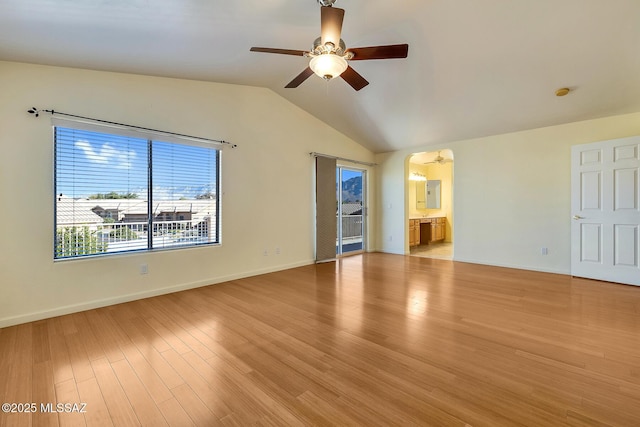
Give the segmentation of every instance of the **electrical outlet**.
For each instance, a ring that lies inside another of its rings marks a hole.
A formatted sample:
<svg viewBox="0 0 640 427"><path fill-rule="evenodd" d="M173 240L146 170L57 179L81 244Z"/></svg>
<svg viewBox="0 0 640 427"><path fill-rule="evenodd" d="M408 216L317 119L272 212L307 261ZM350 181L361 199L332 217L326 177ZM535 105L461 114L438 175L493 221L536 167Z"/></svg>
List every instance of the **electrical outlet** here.
<svg viewBox="0 0 640 427"><path fill-rule="evenodd" d="M388 236L388 241L391 242L392 242L393 238L393 236L391 235Z"/></svg>
<svg viewBox="0 0 640 427"><path fill-rule="evenodd" d="M544 247L542 247L540 253L541 251L541 255L548 255L548 248Z"/></svg>
<svg viewBox="0 0 640 427"><path fill-rule="evenodd" d="M268 256L268 249L264 249L263 252L263 256Z"/></svg>
<svg viewBox="0 0 640 427"><path fill-rule="evenodd" d="M281 251L280 247L276 247L275 249L275 253L276 255L280 255Z"/></svg>
<svg viewBox="0 0 640 427"><path fill-rule="evenodd" d="M145 262L145 264L141 264L139 268L140 274L143 275L148 274L148 266Z"/></svg>

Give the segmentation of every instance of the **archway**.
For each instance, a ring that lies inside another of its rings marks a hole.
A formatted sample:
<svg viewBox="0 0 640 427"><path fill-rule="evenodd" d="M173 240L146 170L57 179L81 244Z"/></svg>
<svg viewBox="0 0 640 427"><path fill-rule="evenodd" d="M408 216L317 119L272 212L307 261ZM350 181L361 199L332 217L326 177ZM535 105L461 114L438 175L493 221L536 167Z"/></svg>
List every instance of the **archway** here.
<svg viewBox="0 0 640 427"><path fill-rule="evenodd" d="M408 211L409 243L410 254L416 256L444 259L453 259L453 153L448 148L434 151L415 153L410 157L407 180L409 207Z"/></svg>

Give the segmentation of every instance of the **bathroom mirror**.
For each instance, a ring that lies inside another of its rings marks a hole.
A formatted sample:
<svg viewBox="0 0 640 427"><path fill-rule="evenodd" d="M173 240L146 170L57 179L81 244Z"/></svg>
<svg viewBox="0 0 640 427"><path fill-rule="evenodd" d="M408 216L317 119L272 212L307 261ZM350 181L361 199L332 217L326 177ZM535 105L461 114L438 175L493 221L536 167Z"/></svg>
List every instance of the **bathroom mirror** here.
<svg viewBox="0 0 640 427"><path fill-rule="evenodd" d="M426 181L415 181L416 187L416 208L419 209L425 209L426 207Z"/></svg>
<svg viewBox="0 0 640 427"><path fill-rule="evenodd" d="M427 180L426 183L426 209L440 209L441 205L440 201L441 199L441 180Z"/></svg>

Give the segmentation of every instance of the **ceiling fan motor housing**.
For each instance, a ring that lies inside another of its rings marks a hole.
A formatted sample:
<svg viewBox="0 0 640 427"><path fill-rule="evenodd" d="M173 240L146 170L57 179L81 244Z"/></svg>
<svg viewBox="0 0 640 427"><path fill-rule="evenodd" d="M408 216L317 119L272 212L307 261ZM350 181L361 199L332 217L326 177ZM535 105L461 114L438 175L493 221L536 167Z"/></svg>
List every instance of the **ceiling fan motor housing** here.
<svg viewBox="0 0 640 427"><path fill-rule="evenodd" d="M338 47L329 42L323 45L320 36L314 42L313 48L311 52L308 52L306 56L315 56L328 53L337 55L345 57L345 59L351 59L354 55L350 52L346 52L346 46L343 40L341 39Z"/></svg>

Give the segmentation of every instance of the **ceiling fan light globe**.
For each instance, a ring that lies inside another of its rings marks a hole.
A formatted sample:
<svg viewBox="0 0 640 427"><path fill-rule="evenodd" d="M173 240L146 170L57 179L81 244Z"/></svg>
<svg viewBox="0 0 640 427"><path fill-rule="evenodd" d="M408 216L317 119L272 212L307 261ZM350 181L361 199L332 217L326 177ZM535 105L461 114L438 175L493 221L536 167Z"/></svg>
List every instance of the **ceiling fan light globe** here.
<svg viewBox="0 0 640 427"><path fill-rule="evenodd" d="M324 79L329 80L342 74L348 67L347 61L343 57L333 54L324 54L313 57L311 60L309 66L313 71L317 75Z"/></svg>

